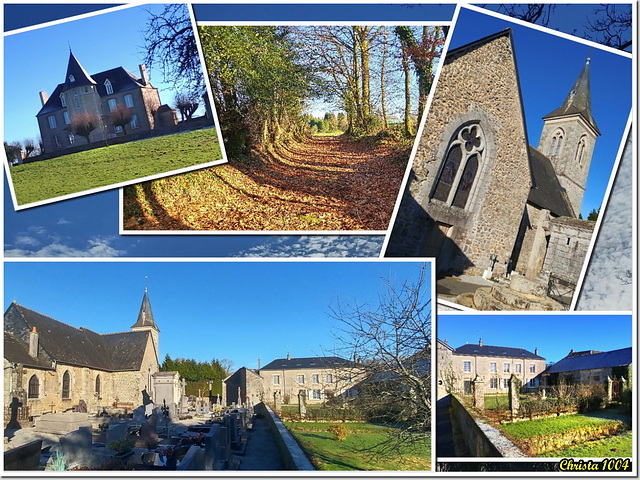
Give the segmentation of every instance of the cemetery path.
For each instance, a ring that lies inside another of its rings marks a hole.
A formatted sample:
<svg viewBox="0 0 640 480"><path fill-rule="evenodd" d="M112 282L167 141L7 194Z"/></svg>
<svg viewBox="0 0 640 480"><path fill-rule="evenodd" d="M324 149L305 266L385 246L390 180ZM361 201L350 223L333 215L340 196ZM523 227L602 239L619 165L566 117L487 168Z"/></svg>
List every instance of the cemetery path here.
<svg viewBox="0 0 640 480"><path fill-rule="evenodd" d="M401 151L393 144L354 141L343 135L332 137L311 137L300 143L294 142L264 151L253 150L248 159L242 161L232 160L227 164L124 188L123 226L126 230L387 230L409 156L408 150Z"/></svg>
<svg viewBox="0 0 640 480"><path fill-rule="evenodd" d="M265 419L256 416L254 420L253 428L250 432L245 454L242 458L240 465L239 470L284 470L284 465L274 437Z"/></svg>

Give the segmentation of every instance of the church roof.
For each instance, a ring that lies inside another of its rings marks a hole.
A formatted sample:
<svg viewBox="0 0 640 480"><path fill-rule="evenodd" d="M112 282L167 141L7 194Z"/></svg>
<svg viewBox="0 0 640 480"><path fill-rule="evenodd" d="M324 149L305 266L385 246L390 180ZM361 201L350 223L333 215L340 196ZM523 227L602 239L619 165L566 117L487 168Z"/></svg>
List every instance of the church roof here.
<svg viewBox="0 0 640 480"><path fill-rule="evenodd" d="M528 198L528 202L544 209L548 209L552 214L559 217L561 216L576 217L565 190L560 184L550 159L533 147L529 145L529 153L530 167L532 178L532 186Z"/></svg>
<svg viewBox="0 0 640 480"><path fill-rule="evenodd" d="M601 134L593 118L591 110L590 82L589 67L590 59L588 58L586 63L577 79L562 105L562 106L542 118L545 120L552 118L578 114L582 116L585 120L595 131L597 135Z"/></svg>
<svg viewBox="0 0 640 480"><path fill-rule="evenodd" d="M13 302L4 314L5 342L10 348L4 352L5 359L12 362L26 364L27 359L17 347L16 343L22 346L33 365L46 365L50 367L53 362L92 368L107 371L117 371L140 370L149 335L147 331L127 332L106 335L97 333L85 328L76 328L22 306ZM29 335L34 326L39 337L39 352L37 359L28 355ZM6 339L11 336L14 340Z"/></svg>
<svg viewBox="0 0 640 480"><path fill-rule="evenodd" d="M86 74L92 81L92 82L101 98L107 96L105 82L108 78L112 86L114 95L119 93L138 88L145 87L141 79L123 67L117 67L91 75ZM70 88L89 84L90 83L79 84L76 76L76 83L72 84L68 84L68 73L67 80L63 83L57 85L45 104L37 114L37 116L43 114L53 112L64 108L60 99L60 94Z"/></svg>
<svg viewBox="0 0 640 480"><path fill-rule="evenodd" d="M546 371L549 373L554 373L583 370L602 368L608 368L631 365L632 361L632 347L622 349L585 355L574 355L570 354L553 365Z"/></svg>
<svg viewBox="0 0 640 480"><path fill-rule="evenodd" d="M485 356L492 357L517 358L527 359L544 360L545 358L521 348L519 348L473 344L466 344L455 349L453 353L459 355Z"/></svg>
<svg viewBox="0 0 640 480"><path fill-rule="evenodd" d="M154 320L148 295L147 289L145 287L145 292L137 320L135 324L131 326L132 330L134 328L147 327L153 328L159 332L159 330Z"/></svg>

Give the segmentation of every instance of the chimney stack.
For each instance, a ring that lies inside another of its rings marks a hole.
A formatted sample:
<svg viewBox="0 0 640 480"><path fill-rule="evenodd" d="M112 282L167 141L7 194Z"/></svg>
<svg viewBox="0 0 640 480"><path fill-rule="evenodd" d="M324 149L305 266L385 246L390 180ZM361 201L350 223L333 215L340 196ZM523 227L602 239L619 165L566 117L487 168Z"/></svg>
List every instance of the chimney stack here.
<svg viewBox="0 0 640 480"><path fill-rule="evenodd" d="M258 370L262 369L261 368L261 360L259 356L258 358Z"/></svg>
<svg viewBox="0 0 640 480"><path fill-rule="evenodd" d="M36 330L36 326L33 326L31 331L29 335L29 355L34 358L37 358L39 350L39 335Z"/></svg>
<svg viewBox="0 0 640 480"><path fill-rule="evenodd" d="M483 343L482 342L482 338L480 338L479 341L479 346L482 347Z"/></svg>
<svg viewBox="0 0 640 480"><path fill-rule="evenodd" d="M535 351L535 355L538 355L538 349L536 346Z"/></svg>
<svg viewBox="0 0 640 480"><path fill-rule="evenodd" d="M289 351L287 354L287 360L291 360L291 357Z"/></svg>
<svg viewBox="0 0 640 480"><path fill-rule="evenodd" d="M448 345L448 340L446 337L444 343L446 345Z"/></svg>
<svg viewBox="0 0 640 480"><path fill-rule="evenodd" d="M39 94L42 106L44 106L48 99L48 96L46 92L44 91L40 91Z"/></svg>
<svg viewBox="0 0 640 480"><path fill-rule="evenodd" d="M146 66L145 64L140 64L139 67L140 74L141 76L142 84L146 86L149 82L149 79L147 71Z"/></svg>

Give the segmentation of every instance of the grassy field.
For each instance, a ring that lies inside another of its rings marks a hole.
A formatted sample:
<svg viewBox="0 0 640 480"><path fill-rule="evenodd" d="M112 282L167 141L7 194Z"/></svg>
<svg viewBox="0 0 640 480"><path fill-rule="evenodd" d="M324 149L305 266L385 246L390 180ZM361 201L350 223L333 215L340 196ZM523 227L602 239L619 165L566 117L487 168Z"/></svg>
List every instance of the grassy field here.
<svg viewBox="0 0 640 480"><path fill-rule="evenodd" d="M540 455L546 457L558 457L565 458L569 457L584 458L606 458L631 457L633 452L632 437L632 433L625 433L625 434L614 436L599 440L593 441L567 448L550 451Z"/></svg>
<svg viewBox="0 0 640 480"><path fill-rule="evenodd" d="M485 405L484 403L485 409L492 410L496 409L499 406L505 409L508 409L509 405L508 395L485 395L484 399Z"/></svg>
<svg viewBox="0 0 640 480"><path fill-rule="evenodd" d="M410 470L431 470L431 440L427 439L413 446L404 448L400 453L387 453L375 445L385 440L388 434L388 428L365 423L340 423L348 428L350 433L344 441L339 441L327 430L331 423L299 422L285 422L285 423L314 465L319 470L378 470L387 471Z"/></svg>
<svg viewBox="0 0 640 480"><path fill-rule="evenodd" d="M609 424L613 425L619 422L617 420L591 415L576 414L557 417L553 417L536 420L519 422L502 425L501 429L516 439L525 439L536 436L561 434L570 430L575 430L593 427L601 427Z"/></svg>
<svg viewBox="0 0 640 480"><path fill-rule="evenodd" d="M221 152L215 129L200 130L153 138L95 149L13 167L10 170L18 204L22 205L128 181L148 176L176 170L221 159Z"/></svg>

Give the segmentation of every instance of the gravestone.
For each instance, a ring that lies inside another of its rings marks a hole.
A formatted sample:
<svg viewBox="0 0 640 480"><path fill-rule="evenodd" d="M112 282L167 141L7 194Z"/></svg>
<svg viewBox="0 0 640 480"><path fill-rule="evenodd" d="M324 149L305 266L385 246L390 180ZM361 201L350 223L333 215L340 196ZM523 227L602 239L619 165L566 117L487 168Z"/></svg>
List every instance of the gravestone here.
<svg viewBox="0 0 640 480"><path fill-rule="evenodd" d="M218 424L212 426L210 432L205 437L205 462L204 466L205 470L221 470L225 468L226 460L224 457L223 437L226 433L222 431L222 427Z"/></svg>
<svg viewBox="0 0 640 480"><path fill-rule="evenodd" d="M70 412L66 413L45 414L36 419L35 431L63 435L76 430L82 426L88 425L92 422L88 419L88 414L84 413Z"/></svg>
<svg viewBox="0 0 640 480"><path fill-rule="evenodd" d="M279 391L278 391L274 393L274 407L277 412L281 411L282 407L282 399L281 395Z"/></svg>
<svg viewBox="0 0 640 480"><path fill-rule="evenodd" d="M23 406L23 402L19 401L18 397L14 396L9 406L11 413L10 420L6 427L8 429L20 429L21 426L17 419L18 415L18 409Z"/></svg>
<svg viewBox="0 0 640 480"><path fill-rule="evenodd" d="M182 414L187 414L188 412L188 396L184 395L182 395L180 399L180 408L179 412Z"/></svg>
<svg viewBox="0 0 640 480"><path fill-rule="evenodd" d="M38 470L40 457L42 446L42 440L37 440L15 448L4 453L4 470Z"/></svg>
<svg viewBox="0 0 640 480"><path fill-rule="evenodd" d="M519 400L520 382L516 375L512 373L509 383L509 408L511 412L512 417L516 416L519 410Z"/></svg>
<svg viewBox="0 0 640 480"><path fill-rule="evenodd" d="M221 460L226 464L228 461L231 455L230 434L228 426L220 426L220 450L222 454Z"/></svg>
<svg viewBox="0 0 640 480"><path fill-rule="evenodd" d="M299 412L301 418L305 418L306 414L306 394L305 390L300 390L298 394Z"/></svg>
<svg viewBox="0 0 640 480"><path fill-rule="evenodd" d="M473 382L474 398L474 405L477 409L482 410L484 409L484 396L485 394L484 379L481 375L477 375Z"/></svg>
<svg viewBox="0 0 640 480"><path fill-rule="evenodd" d="M141 424L146 421L146 409L145 405L142 405L133 410L133 422Z"/></svg>
<svg viewBox="0 0 640 480"><path fill-rule="evenodd" d="M156 430L158 418L154 413L146 422L142 423L140 430L140 436L144 441L147 448L155 448L159 442L159 438Z"/></svg>
<svg viewBox="0 0 640 480"><path fill-rule="evenodd" d="M60 447L67 465L75 464L82 465L87 465L91 463L92 457L92 433L91 426L84 426L60 438Z"/></svg>
<svg viewBox="0 0 640 480"><path fill-rule="evenodd" d="M87 405L85 401L81 399L78 405L74 407L74 411L76 412L83 413L88 413L88 409Z"/></svg>
<svg viewBox="0 0 640 480"><path fill-rule="evenodd" d="M112 442L124 438L127 434L127 422L121 422L110 426L106 433L106 438L105 442L107 445Z"/></svg>

